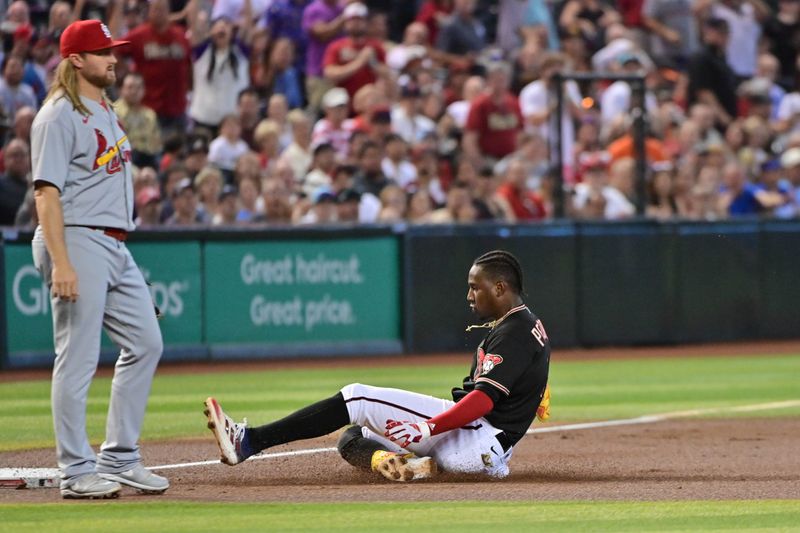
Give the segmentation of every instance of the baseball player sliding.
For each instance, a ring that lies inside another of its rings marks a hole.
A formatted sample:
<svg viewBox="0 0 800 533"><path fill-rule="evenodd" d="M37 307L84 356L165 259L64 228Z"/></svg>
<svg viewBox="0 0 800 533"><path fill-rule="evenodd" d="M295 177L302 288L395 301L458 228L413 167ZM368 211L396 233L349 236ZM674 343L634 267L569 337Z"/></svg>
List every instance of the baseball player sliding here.
<svg viewBox="0 0 800 533"><path fill-rule="evenodd" d="M548 416L549 402L548 382L550 343L542 323L523 302L523 275L519 262L511 253L499 250L486 253L475 260L468 274L467 300L476 315L492 321L477 327L489 327L489 332L479 345L473 358L470 374L463 381L462 387L452 389L452 401L401 390L350 383L333 396L306 407L278 421L259 427L252 427L234 422L213 397L205 401L208 424L219 445L222 462L235 466L265 448L298 440L326 435L350 424L355 424L343 432L338 444L340 455L352 465L373 470L396 482L431 477L440 469L457 473L480 473L497 477L508 476L513 446L522 438L536 416L543 420Z"/></svg>
<svg viewBox="0 0 800 533"><path fill-rule="evenodd" d="M144 492L163 493L169 486L168 480L147 470L141 463L138 441L153 376L162 352L162 339L147 285L125 244L128 231L132 230L133 197L130 146L104 91L115 82L113 48L126 43L113 40L107 27L97 20L76 21L65 29L60 40L61 61L49 96L33 122L31 154L36 206L40 221L32 243L34 262L50 288L56 358L52 382L52 403L58 464L61 470L61 493L64 498L116 498L123 483ZM114 373L105 438L97 458L86 435L86 403L88 390L99 360L101 328L121 349Z"/></svg>

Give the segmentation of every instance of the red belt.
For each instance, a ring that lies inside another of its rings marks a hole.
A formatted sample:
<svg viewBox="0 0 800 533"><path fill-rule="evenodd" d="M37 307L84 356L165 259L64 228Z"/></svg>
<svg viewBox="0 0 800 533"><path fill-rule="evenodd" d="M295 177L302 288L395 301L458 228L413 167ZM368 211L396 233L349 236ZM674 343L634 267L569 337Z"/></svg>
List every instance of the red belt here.
<svg viewBox="0 0 800 533"><path fill-rule="evenodd" d="M90 228L95 230L102 231L106 235L111 237L121 242L125 242L128 237L128 232L124 230L115 228L103 227L90 227Z"/></svg>

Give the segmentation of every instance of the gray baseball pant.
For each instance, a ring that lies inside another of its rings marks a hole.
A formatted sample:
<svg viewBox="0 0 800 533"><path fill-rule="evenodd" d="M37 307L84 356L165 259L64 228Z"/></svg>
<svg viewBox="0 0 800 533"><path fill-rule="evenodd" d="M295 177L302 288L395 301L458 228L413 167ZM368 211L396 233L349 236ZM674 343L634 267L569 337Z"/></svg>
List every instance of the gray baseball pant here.
<svg viewBox="0 0 800 533"><path fill-rule="evenodd" d="M153 377L163 349L163 344L151 297L142 274L124 243L106 235L102 231L81 227L66 227L65 238L69 257L78 277L78 299L74 303L51 298L55 350L56 354L52 382L52 404L58 464L62 473L63 485L68 485L71 478L96 471L121 473L140 461L138 442ZM101 333L103 327L120 351L115 367L106 427L106 437L96 458L90 445L86 430L86 408L88 391L99 360ZM38 229L32 244L35 265L49 286L52 264L41 233Z"/></svg>

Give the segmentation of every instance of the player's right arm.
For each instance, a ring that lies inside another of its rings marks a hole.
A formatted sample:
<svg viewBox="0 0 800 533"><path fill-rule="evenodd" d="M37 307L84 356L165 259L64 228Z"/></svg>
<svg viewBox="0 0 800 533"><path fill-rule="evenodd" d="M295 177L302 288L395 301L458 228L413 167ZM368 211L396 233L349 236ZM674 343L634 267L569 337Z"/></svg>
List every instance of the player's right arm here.
<svg viewBox="0 0 800 533"><path fill-rule="evenodd" d="M34 121L31 131L31 172L35 190L34 195L36 208L46 247L52 263L51 282L51 291L54 296L69 301L75 301L78 296L78 280L68 256L64 233L64 215L61 200L61 194L66 184L67 168L73 157L75 139L78 134L71 125L71 120L65 117L48 102L42 108ZM65 113L75 113L70 107L63 107Z"/></svg>
<svg viewBox="0 0 800 533"><path fill-rule="evenodd" d="M59 189L53 185L43 182L37 182L35 190L35 203L47 250L52 262L51 285L52 294L56 297L75 302L78 296L78 283L77 276L68 257L64 234L64 222Z"/></svg>

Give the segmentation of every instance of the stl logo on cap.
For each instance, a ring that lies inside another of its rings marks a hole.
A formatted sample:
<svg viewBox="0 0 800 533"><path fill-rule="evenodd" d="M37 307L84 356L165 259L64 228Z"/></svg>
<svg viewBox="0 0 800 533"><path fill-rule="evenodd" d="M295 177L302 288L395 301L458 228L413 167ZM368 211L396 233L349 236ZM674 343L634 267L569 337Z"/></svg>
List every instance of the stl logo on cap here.
<svg viewBox="0 0 800 533"><path fill-rule="evenodd" d="M98 20L80 20L72 23L65 29L61 36L60 43L60 52L63 59L72 54L78 54L86 52L95 52L116 47L129 43L129 41L114 40L108 27Z"/></svg>

